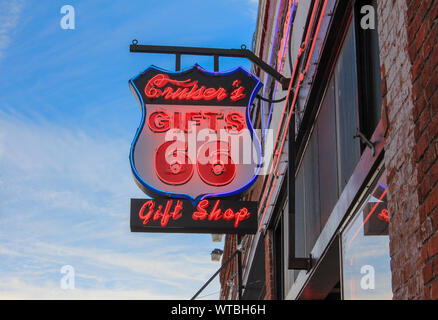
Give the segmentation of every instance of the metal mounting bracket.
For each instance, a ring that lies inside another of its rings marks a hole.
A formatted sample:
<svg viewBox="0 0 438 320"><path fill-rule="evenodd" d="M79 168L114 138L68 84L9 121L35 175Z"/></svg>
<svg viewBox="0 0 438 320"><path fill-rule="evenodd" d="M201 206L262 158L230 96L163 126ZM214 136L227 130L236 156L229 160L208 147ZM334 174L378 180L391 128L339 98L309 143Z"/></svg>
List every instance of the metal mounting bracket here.
<svg viewBox="0 0 438 320"><path fill-rule="evenodd" d="M292 258L290 261L289 265L289 269L294 270L306 270L307 272L311 270L313 265L312 261L312 257L310 254L308 258Z"/></svg>
<svg viewBox="0 0 438 320"><path fill-rule="evenodd" d="M262 60L251 51L247 49L245 45L242 45L240 49L231 49L209 48L193 47L171 46L142 45L137 43L139 42L135 38L130 46L130 52L147 53L170 54L175 54L175 67L176 71L180 71L181 65L181 55L189 55L210 56L214 57L214 71L219 72L219 57L227 57L244 58L249 60L255 64L271 76L282 85L283 90L287 90L291 79L285 77L276 70Z"/></svg>
<svg viewBox="0 0 438 320"><path fill-rule="evenodd" d="M365 135L358 129L357 128L356 134L354 137L354 139L359 138L361 142L371 149L373 157L375 156L376 152L376 143L371 142L369 139L367 139Z"/></svg>

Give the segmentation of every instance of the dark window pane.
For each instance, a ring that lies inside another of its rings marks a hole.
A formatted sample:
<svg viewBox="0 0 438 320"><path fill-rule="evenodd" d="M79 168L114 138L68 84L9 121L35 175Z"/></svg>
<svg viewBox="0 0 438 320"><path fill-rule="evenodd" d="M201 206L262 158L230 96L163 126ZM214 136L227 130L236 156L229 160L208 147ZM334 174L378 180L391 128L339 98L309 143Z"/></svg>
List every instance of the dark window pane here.
<svg viewBox="0 0 438 320"><path fill-rule="evenodd" d="M340 189L341 193L352 174L359 160L360 154L360 149L359 140L354 138L358 125L358 94L357 81L356 58L355 35L353 31L353 24L351 24L343 45L335 70L336 110L338 150L338 169Z"/></svg>
<svg viewBox="0 0 438 320"><path fill-rule="evenodd" d="M284 299L284 293L283 289L284 283L284 274L283 265L284 257L283 236L282 232L283 228L283 220L281 217L277 226L274 230L274 258L275 256L274 264L275 270L274 268L275 284L275 295L278 300Z"/></svg>
<svg viewBox="0 0 438 320"><path fill-rule="evenodd" d="M357 40L358 50L359 86L361 93L360 108L361 130L370 140L381 118L381 110L382 102L380 65L378 31L378 21L376 21L375 29L362 29L360 26L360 19L362 15L360 11L363 5L372 5L377 13L377 0L359 0L356 4L356 15L358 18L356 23L358 39Z"/></svg>
<svg viewBox="0 0 438 320"><path fill-rule="evenodd" d="M306 257L310 253L320 233L321 227L320 222L319 191L318 152L318 145L317 134L314 133L311 138L305 154L303 164L304 168L305 188L305 213L306 235Z"/></svg>
<svg viewBox="0 0 438 320"><path fill-rule="evenodd" d="M320 190L319 194L320 198L321 214L321 230L325 225L336 203L338 198L338 181L337 166L336 125L335 108L334 85L334 81L332 80L329 85L322 104L320 113L318 117L317 124L319 156L319 182Z"/></svg>
<svg viewBox="0 0 438 320"><path fill-rule="evenodd" d="M305 217L304 205L305 201L304 196L304 173L303 166L301 166L296 179L295 186L295 247L295 253L296 257L305 257L305 226L304 215Z"/></svg>
<svg viewBox="0 0 438 320"><path fill-rule="evenodd" d="M367 125L369 132L368 136L371 137L379 122L381 118L382 92L381 94L381 83L380 64L379 51L378 34L376 29L370 32L369 50L370 50L369 64L370 80L370 95L372 98L371 104L367 110L370 116L369 121Z"/></svg>

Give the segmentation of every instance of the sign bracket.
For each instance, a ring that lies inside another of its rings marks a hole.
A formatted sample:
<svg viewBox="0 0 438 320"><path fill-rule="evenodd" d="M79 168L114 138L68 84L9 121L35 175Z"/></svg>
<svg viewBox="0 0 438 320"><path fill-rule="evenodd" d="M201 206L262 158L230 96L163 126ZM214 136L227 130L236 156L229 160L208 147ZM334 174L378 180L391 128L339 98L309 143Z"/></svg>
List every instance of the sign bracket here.
<svg viewBox="0 0 438 320"><path fill-rule="evenodd" d="M291 79L285 77L275 69L270 66L257 56L250 50L247 49L245 45L242 45L240 49L205 48L199 47L168 46L144 45L138 44L138 41L134 39L130 46L130 52L147 53L170 54L175 54L175 67L176 71L180 71L181 65L181 55L187 55L210 56L214 57L214 71L219 72L219 57L227 57L244 58L249 60L271 76L282 85L283 90L287 90Z"/></svg>

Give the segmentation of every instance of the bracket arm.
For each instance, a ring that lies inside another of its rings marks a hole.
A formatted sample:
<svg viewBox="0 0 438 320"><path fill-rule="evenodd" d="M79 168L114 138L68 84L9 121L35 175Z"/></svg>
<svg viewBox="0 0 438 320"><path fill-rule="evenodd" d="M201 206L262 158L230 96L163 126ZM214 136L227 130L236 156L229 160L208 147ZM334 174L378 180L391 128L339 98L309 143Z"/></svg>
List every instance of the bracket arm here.
<svg viewBox="0 0 438 320"><path fill-rule="evenodd" d="M285 77L276 70L262 60L251 51L246 48L246 46L242 45L241 49L232 49L210 48L194 47L172 46L140 45L137 40L133 40L130 46L130 52L145 53L173 54L176 55L188 55L211 56L215 57L215 69L218 68L218 57L225 57L246 58L258 66L276 80L282 85L283 90L287 90L291 79Z"/></svg>

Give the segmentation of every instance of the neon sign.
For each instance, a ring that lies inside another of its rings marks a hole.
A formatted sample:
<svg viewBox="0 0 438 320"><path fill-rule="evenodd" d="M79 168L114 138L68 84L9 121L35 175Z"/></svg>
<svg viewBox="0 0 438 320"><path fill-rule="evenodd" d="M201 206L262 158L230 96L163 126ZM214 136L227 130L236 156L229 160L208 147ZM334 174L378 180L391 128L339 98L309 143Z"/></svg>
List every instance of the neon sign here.
<svg viewBox="0 0 438 320"><path fill-rule="evenodd" d="M227 233L244 234L255 233L257 229L257 202L216 199L205 199L200 201L195 206L190 200L167 199L131 199L131 221L130 223L132 232L157 232L180 233Z"/></svg>
<svg viewBox="0 0 438 320"><path fill-rule="evenodd" d="M214 111L205 112L201 111L194 112L176 111L172 113L162 110L160 111L156 111L150 114L148 118L148 123L149 129L155 133L165 133L172 129L179 129L188 132L189 130L189 124L192 123L197 126L201 126L202 122L205 122L205 126L213 131L217 131L221 124L230 133L234 131L240 132L245 126L245 118L243 114L238 112L229 112L224 115L224 112Z"/></svg>
<svg viewBox="0 0 438 320"><path fill-rule="evenodd" d="M214 197L219 198L241 194L253 185L260 170L262 153L260 141L254 131L249 115L249 108L261 86L259 79L240 67L228 72L208 72L197 65L189 69L181 72L169 72L152 66L129 81L131 89L141 105L142 113L141 122L131 146L130 161L135 181L144 192L154 198L190 199L194 206L206 199ZM249 153L242 151L243 146L251 149L251 161L242 161L241 155ZM174 216L168 212L164 221L171 222ZM226 221L232 215L229 210L221 219ZM153 221L155 215L151 213Z"/></svg>
<svg viewBox="0 0 438 320"><path fill-rule="evenodd" d="M378 219L387 223L389 223L389 211L387 209L383 209L377 216Z"/></svg>
<svg viewBox="0 0 438 320"><path fill-rule="evenodd" d="M229 96L232 101L238 101L246 97L244 93L245 89L241 84L241 80L235 80L233 83L233 89L230 95L224 87L214 88L208 88L205 86L198 87L198 80L193 81L190 79L182 80L182 81L170 79L167 74L158 74L148 81L144 90L146 97L153 99L162 97L166 100L184 100L191 101L189 100L197 101L206 100L204 101L216 100L220 102ZM170 86L164 87L168 84L170 84L177 88Z"/></svg>

